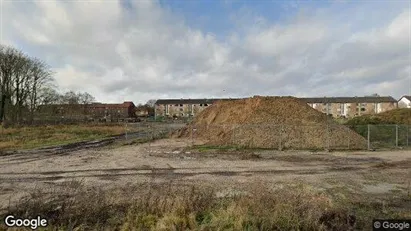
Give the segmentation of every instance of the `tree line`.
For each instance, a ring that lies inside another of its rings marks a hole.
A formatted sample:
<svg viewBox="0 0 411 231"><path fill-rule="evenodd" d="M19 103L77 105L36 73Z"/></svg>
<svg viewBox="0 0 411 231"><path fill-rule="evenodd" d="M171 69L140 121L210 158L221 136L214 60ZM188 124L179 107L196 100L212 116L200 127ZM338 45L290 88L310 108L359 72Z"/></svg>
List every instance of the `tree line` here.
<svg viewBox="0 0 411 231"><path fill-rule="evenodd" d="M13 123L24 121L31 120L35 117L36 112L40 105L61 104L87 104L95 100L88 92L80 93L70 91L60 94L54 84L53 72L50 67L43 61L37 58L31 57L18 49L8 46L0 45L0 123L8 122Z"/></svg>

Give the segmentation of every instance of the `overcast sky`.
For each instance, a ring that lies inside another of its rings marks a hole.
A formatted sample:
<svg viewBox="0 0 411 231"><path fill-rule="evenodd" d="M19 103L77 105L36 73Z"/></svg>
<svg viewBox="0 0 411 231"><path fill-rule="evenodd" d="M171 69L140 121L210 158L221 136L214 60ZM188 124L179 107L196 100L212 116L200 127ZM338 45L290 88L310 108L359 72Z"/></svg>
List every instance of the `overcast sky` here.
<svg viewBox="0 0 411 231"><path fill-rule="evenodd" d="M63 90L87 91L103 102L121 102L127 100L144 103L149 99L176 98L245 97L255 95L291 95L300 97L347 96L362 96L371 94L390 95L396 98L411 93L411 4L409 0L397 1L390 0L376 1L331 1L215 0L120 0L94 0L90 1L56 0L38 1L2 0L1 43L14 46L33 56L41 58L53 67L57 85Z"/></svg>

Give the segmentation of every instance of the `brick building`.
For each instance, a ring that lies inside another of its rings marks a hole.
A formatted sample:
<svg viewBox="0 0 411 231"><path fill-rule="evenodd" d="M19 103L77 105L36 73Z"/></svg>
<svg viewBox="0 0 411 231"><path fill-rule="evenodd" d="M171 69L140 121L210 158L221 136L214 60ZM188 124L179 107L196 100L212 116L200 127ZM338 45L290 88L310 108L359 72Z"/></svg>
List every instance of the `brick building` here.
<svg viewBox="0 0 411 231"><path fill-rule="evenodd" d="M135 117L135 107L134 103L129 101L126 101L121 104L112 104L94 103L87 105L89 114L93 116L94 117L101 117L122 118L131 118Z"/></svg>
<svg viewBox="0 0 411 231"><path fill-rule="evenodd" d="M98 118L107 118L116 119L131 118L135 117L135 106L133 102L127 101L120 104L106 104L102 103L80 104L62 104L44 105L40 105L37 111L37 115L42 116L61 116L67 118L80 118L84 117L100 119Z"/></svg>

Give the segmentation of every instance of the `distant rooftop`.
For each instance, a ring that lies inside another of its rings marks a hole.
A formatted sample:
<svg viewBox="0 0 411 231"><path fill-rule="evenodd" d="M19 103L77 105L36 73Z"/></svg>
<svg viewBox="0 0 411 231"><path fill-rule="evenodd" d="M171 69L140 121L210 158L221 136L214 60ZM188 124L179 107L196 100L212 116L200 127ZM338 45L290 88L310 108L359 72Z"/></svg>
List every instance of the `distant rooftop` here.
<svg viewBox="0 0 411 231"><path fill-rule="evenodd" d="M393 97L389 96L367 96L363 97L316 97L298 98L308 103L370 103L393 102L398 102ZM240 98L214 98L206 99L208 98L200 99L188 99L158 99L155 104L157 105L174 104L212 104L219 100L229 100L242 99Z"/></svg>
<svg viewBox="0 0 411 231"><path fill-rule="evenodd" d="M403 96L400 98L405 98L410 101L411 101L411 96Z"/></svg>
<svg viewBox="0 0 411 231"><path fill-rule="evenodd" d="M323 97L303 98L299 98L301 99L308 103L371 103L392 102L398 102L393 97L389 96L367 96L365 97Z"/></svg>
<svg viewBox="0 0 411 231"><path fill-rule="evenodd" d="M173 104L212 104L217 101L222 100L233 100L229 98L211 98L209 99L205 98L203 99L160 99L156 101L156 105Z"/></svg>

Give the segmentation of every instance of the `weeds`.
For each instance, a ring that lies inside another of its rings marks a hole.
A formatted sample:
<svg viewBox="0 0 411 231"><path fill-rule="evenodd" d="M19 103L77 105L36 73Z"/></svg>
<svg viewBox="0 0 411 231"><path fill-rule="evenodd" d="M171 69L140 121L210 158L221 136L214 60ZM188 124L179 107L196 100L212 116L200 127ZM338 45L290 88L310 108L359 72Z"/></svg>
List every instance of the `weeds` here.
<svg viewBox="0 0 411 231"><path fill-rule="evenodd" d="M76 182L72 182L57 190L36 190L28 197L8 208L7 214L23 217L35 216L39 215L48 219L50 224L46 230L103 230L247 230L349 230L355 227L360 229L366 226L368 220L363 219L372 208L368 208L364 205L356 214L351 214L349 209L338 206L325 194L316 192L302 185L284 187L280 189L269 189L261 185L254 185L244 193L230 196L218 197L215 189L206 187L176 185L172 183L159 185L151 183L114 191L106 191L96 188L87 188ZM378 210L374 209L373 216L378 216Z"/></svg>

